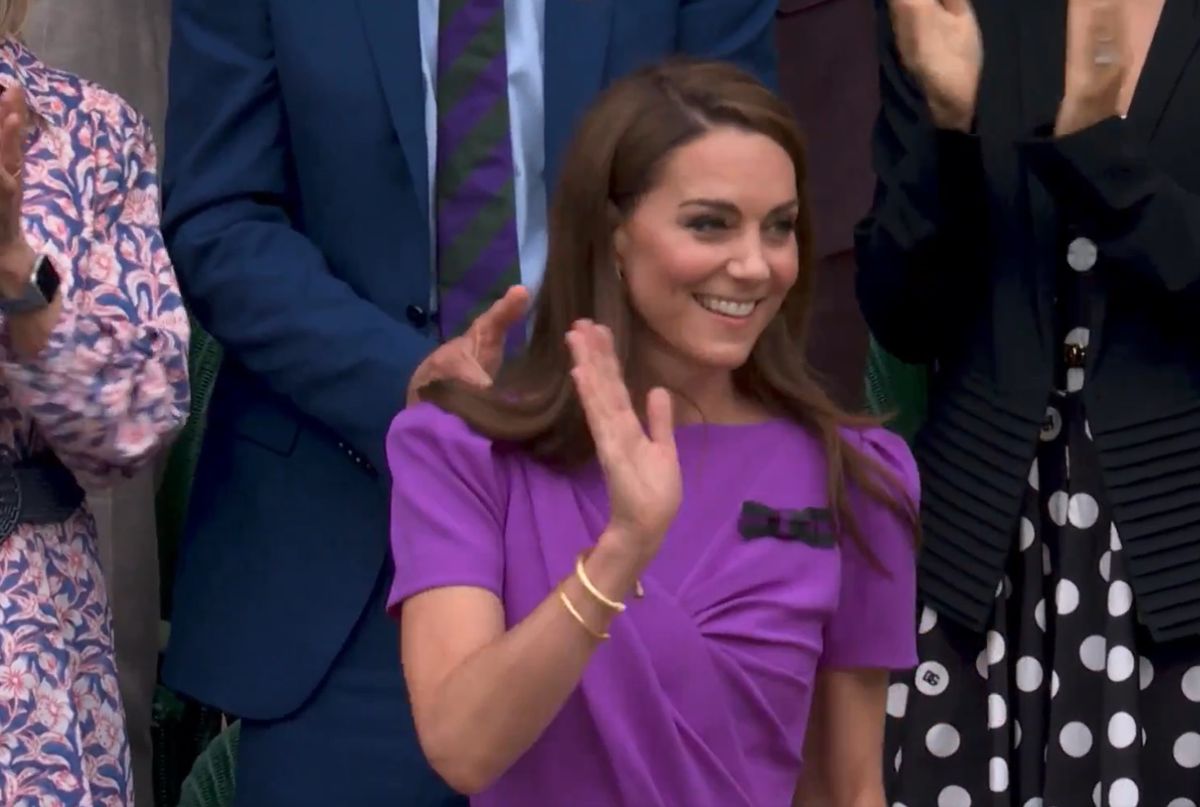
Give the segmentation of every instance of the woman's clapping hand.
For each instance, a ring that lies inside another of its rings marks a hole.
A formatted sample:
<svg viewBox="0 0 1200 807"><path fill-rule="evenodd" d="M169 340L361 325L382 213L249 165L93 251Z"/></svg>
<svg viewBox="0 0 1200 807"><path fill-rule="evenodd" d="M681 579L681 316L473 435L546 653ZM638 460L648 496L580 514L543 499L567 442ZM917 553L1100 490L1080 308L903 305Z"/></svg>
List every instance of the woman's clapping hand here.
<svg viewBox="0 0 1200 807"><path fill-rule="evenodd" d="M901 63L917 82L926 99L934 124L941 128L968 132L973 125L984 55L981 32L970 0L889 0L889 10Z"/></svg>

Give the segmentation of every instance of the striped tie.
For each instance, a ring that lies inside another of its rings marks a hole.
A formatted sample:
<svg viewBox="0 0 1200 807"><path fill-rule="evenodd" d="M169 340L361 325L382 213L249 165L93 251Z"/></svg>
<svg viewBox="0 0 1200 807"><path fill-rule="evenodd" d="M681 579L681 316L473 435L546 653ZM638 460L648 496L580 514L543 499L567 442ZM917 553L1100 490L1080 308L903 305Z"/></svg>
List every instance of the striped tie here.
<svg viewBox="0 0 1200 807"><path fill-rule="evenodd" d="M507 92L507 66L505 50L504 0L440 0L437 93L438 116L436 182L437 271L441 332L445 339L461 334L476 316L520 280L519 254L515 219L514 174Z"/></svg>

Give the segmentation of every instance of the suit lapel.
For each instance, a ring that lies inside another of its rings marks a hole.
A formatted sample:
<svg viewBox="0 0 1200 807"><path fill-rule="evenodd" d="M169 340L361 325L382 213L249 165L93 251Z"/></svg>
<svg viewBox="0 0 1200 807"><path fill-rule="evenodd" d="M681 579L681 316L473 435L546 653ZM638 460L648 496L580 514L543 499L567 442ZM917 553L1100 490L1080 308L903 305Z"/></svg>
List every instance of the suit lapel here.
<svg viewBox="0 0 1200 807"><path fill-rule="evenodd" d="M546 0L545 19L544 97L546 141L546 176L548 188L552 193L563 151L576 123L603 84L612 11L612 0Z"/></svg>
<svg viewBox="0 0 1200 807"><path fill-rule="evenodd" d="M417 0L358 0L358 6L392 121L405 156L422 212L428 219L430 202L429 198L428 157L425 127L425 99L421 58L418 5Z"/></svg>
<svg viewBox="0 0 1200 807"><path fill-rule="evenodd" d="M1195 0L1166 0L1146 61L1131 103L1129 119L1148 140L1154 133L1186 65L1200 44L1200 10Z"/></svg>

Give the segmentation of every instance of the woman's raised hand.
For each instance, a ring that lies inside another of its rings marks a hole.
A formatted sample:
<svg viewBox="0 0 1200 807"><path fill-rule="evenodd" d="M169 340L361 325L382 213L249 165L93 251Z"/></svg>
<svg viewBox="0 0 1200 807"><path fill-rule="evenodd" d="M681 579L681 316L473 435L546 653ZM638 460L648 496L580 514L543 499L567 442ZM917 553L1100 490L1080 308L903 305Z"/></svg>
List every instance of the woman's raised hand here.
<svg viewBox="0 0 1200 807"><path fill-rule="evenodd" d="M984 56L981 32L970 0L887 0L898 50L902 64L918 83L927 101L933 121L940 128L969 132L975 117L978 91Z"/></svg>
<svg viewBox="0 0 1200 807"><path fill-rule="evenodd" d="M654 556L679 508L682 496L682 478L673 433L672 402L669 393L660 388L650 391L646 403L646 426L642 423L633 407L609 329L586 320L580 320L566 337L575 364L571 374L595 444L597 456L605 476L610 500L609 531L625 541L647 562Z"/></svg>

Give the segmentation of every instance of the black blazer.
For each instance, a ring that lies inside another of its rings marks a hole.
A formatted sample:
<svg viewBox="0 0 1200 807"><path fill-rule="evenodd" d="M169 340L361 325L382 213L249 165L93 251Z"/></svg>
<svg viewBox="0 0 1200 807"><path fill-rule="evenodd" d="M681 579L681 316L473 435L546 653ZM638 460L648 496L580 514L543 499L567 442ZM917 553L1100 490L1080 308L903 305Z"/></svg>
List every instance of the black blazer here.
<svg viewBox="0 0 1200 807"><path fill-rule="evenodd" d="M986 624L1010 548L1062 344L1055 313L1056 280L1072 239L1086 237L1098 247L1098 294L1094 301L1085 403L1114 517L1126 549L1140 618L1158 640L1200 632L1200 0L1167 0L1127 121L1114 117L1064 139L1049 136L1062 92L1066 0L974 0L986 51L974 136L935 131L915 86L899 65L886 9L879 1L882 106L873 141L877 186L871 213L857 228L858 294L867 321L880 342L900 358L935 366L931 414L915 448L922 469L924 545L920 557L920 595L944 615L979 630Z"/></svg>

